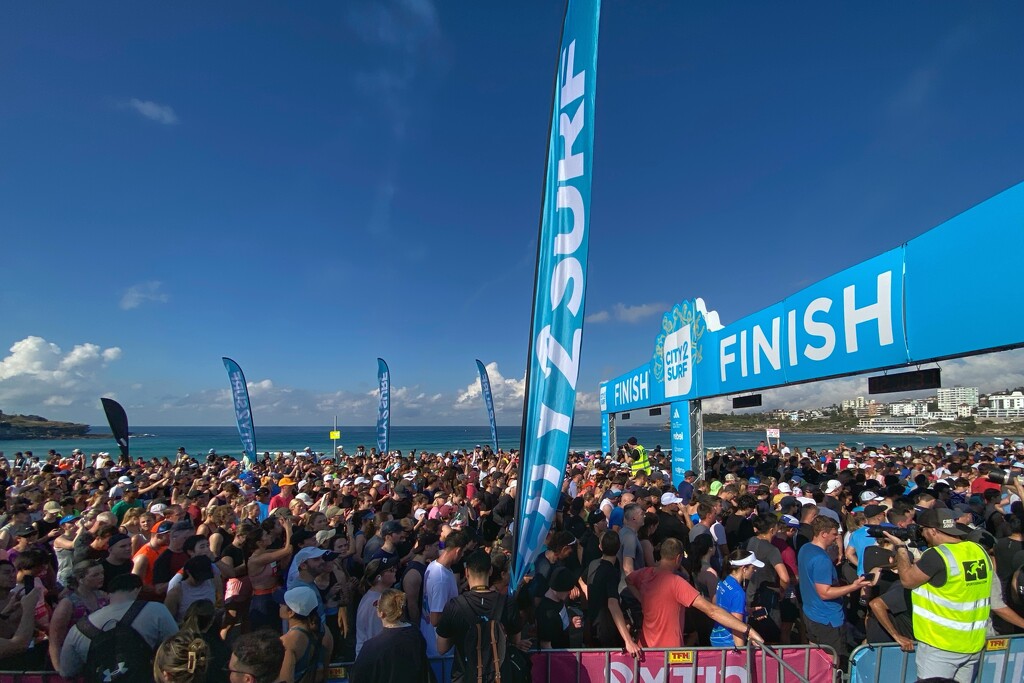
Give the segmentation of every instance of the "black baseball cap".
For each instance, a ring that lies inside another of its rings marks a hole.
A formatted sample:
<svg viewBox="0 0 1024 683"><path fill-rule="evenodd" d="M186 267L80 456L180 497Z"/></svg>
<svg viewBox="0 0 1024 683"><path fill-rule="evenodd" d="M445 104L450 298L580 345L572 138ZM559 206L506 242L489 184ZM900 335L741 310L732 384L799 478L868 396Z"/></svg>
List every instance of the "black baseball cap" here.
<svg viewBox="0 0 1024 683"><path fill-rule="evenodd" d="M956 537L966 537L970 531L957 524L956 519L957 515L951 510L944 508L930 508L919 513L916 520L919 526L929 528L933 528L945 534Z"/></svg>

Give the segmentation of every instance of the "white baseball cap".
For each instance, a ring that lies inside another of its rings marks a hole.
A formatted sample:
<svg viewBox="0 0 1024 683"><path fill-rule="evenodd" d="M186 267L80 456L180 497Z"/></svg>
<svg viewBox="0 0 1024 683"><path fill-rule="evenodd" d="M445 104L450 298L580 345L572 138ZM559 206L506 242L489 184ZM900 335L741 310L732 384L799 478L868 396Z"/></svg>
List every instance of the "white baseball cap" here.
<svg viewBox="0 0 1024 683"><path fill-rule="evenodd" d="M824 491L826 494L835 492L842 488L842 484L839 480L832 479L827 482Z"/></svg>
<svg viewBox="0 0 1024 683"><path fill-rule="evenodd" d="M662 494L661 499L661 505L664 506L681 503L684 503L683 499L678 496L674 493L669 491Z"/></svg>
<svg viewBox="0 0 1024 683"><path fill-rule="evenodd" d="M880 496L872 491L864 491L860 496L860 502L864 503L868 503L874 501L879 501L885 499L881 496Z"/></svg>

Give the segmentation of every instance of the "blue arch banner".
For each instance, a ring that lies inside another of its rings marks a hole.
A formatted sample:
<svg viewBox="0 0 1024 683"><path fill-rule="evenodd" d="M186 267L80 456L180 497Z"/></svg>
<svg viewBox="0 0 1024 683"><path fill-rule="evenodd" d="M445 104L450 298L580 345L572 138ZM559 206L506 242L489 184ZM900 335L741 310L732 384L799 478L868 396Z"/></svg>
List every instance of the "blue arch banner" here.
<svg viewBox="0 0 1024 683"><path fill-rule="evenodd" d="M1023 182L902 245L831 276L775 304L724 327L712 326L701 299L685 301L664 314L650 361L601 385L602 412L618 412L665 404L766 389L779 386L900 367L1024 345L1024 327L1017 323L1024 314L1024 299L1011 287L988 286L983 293L963 284L946 269L960 263L968 273L978 266L1004 263L1007 256L1024 254L1024 186Z"/></svg>

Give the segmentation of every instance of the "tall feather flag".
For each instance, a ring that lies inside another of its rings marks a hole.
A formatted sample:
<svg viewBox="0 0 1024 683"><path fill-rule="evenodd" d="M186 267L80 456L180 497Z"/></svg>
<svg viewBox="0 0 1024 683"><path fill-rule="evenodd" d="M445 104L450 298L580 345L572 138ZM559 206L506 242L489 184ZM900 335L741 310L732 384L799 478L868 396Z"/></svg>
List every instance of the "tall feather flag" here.
<svg viewBox="0 0 1024 683"><path fill-rule="evenodd" d="M575 404L582 335L589 236L595 100L600 0L568 0L563 23L559 59L555 82L540 225L522 433L523 445L519 463L519 491L515 520L515 555L510 590L515 590L542 549L557 508L567 457Z"/></svg>
<svg viewBox="0 0 1024 683"><path fill-rule="evenodd" d="M498 449L498 440L493 399L487 370L484 364L478 358L476 362L480 378L481 390L485 405L487 410L494 452L497 453Z"/></svg>
<svg viewBox="0 0 1024 683"><path fill-rule="evenodd" d="M389 449L390 411L390 372L387 364L383 359L378 358L379 403L377 425L377 442L378 450L382 453L387 453Z"/></svg>
<svg viewBox="0 0 1024 683"><path fill-rule="evenodd" d="M256 461L256 451L255 434L249 395L245 378L240 366L233 360L223 356L222 361L227 371L230 383L237 426L242 446L245 452L245 459L250 465Z"/></svg>
<svg viewBox="0 0 1024 683"><path fill-rule="evenodd" d="M130 460L129 430L128 420L125 409L116 401L112 399L103 397L101 401L111 432L120 449L122 459L126 460Z"/></svg>

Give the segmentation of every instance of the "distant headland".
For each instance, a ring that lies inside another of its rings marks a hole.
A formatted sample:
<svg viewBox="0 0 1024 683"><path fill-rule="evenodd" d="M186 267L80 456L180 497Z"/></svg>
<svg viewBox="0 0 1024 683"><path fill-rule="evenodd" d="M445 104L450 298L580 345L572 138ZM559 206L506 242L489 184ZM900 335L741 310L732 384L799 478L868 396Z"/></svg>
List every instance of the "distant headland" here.
<svg viewBox="0 0 1024 683"><path fill-rule="evenodd" d="M0 410L0 440L65 439L78 439L101 438L105 435L90 434L90 426L86 424L52 421L38 415L17 415L5 414Z"/></svg>

